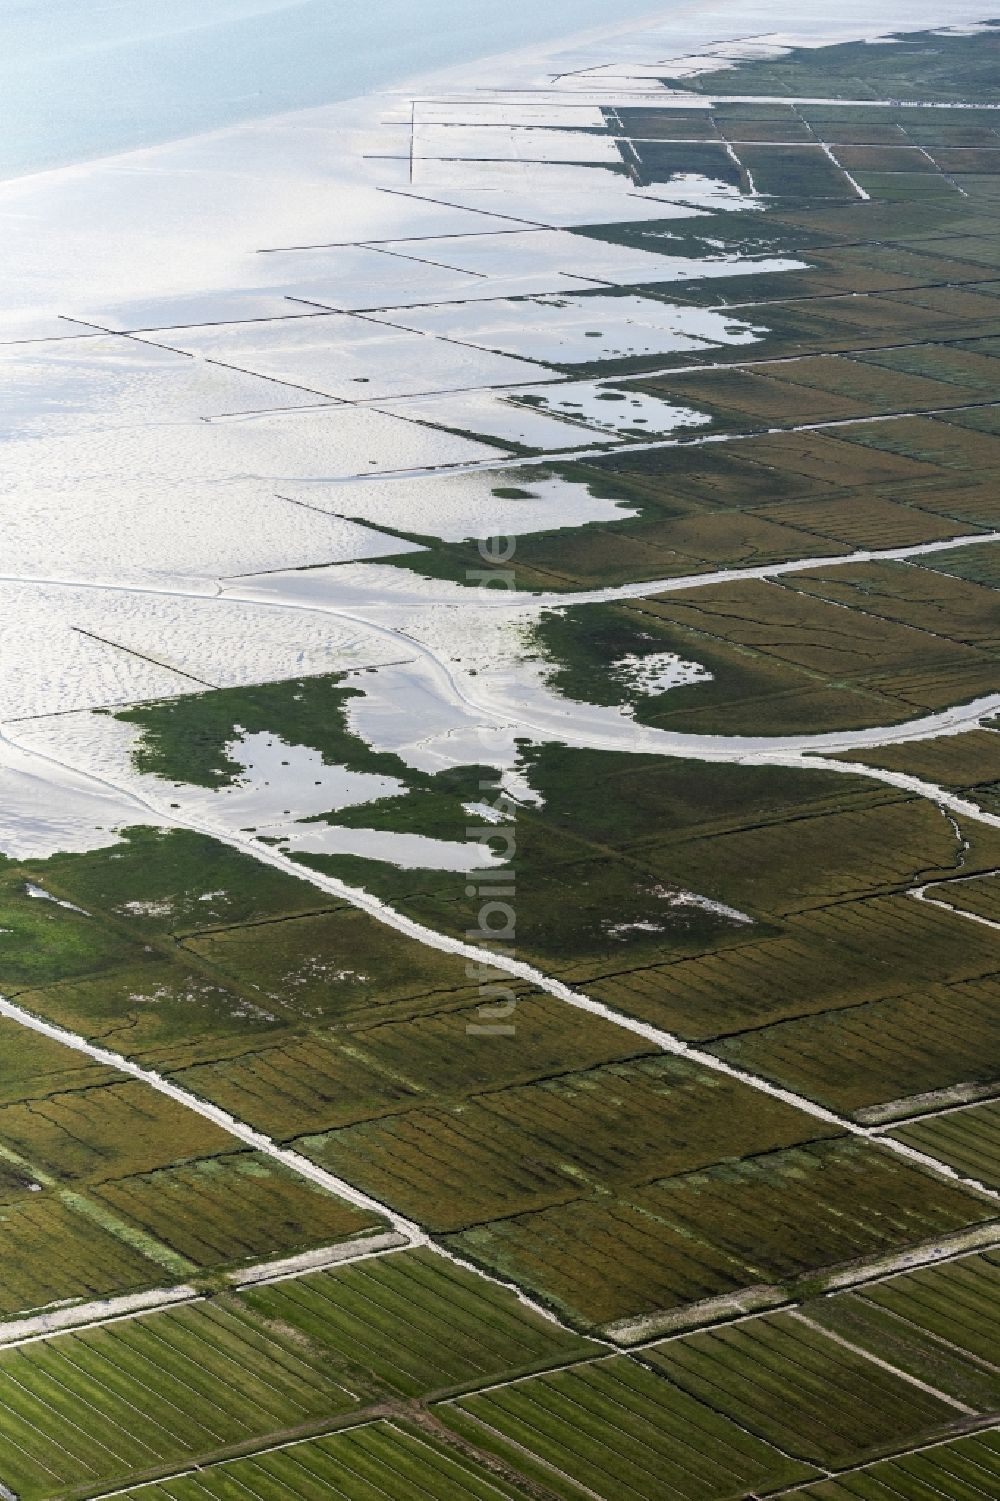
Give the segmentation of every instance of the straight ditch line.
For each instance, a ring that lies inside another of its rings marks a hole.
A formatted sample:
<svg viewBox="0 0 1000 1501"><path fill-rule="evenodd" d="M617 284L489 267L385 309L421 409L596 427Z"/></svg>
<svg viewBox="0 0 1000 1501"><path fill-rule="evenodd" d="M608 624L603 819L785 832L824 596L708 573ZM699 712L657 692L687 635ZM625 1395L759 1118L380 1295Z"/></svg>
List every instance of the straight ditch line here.
<svg viewBox="0 0 1000 1501"><path fill-rule="evenodd" d="M823 1326L797 1309L791 1309L787 1315L834 1344L864 1359L880 1369L910 1384L928 1395L968 1416L976 1417L981 1415L973 1408L918 1378Z"/></svg>

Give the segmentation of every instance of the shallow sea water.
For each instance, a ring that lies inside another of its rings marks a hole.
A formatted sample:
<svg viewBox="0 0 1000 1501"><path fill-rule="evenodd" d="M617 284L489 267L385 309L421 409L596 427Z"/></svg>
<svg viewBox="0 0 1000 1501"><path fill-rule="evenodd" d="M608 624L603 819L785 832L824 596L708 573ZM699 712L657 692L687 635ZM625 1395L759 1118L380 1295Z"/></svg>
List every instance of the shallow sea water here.
<svg viewBox="0 0 1000 1501"><path fill-rule="evenodd" d="M8 0L0 12L0 99L13 127L0 131L0 178L102 156L289 110L319 105L387 86L419 72L608 22L605 0L510 0L502 7L472 6L465 0L370 0L365 6L310 0L117 0ZM615 19L648 16L657 9L650 0L615 0Z"/></svg>

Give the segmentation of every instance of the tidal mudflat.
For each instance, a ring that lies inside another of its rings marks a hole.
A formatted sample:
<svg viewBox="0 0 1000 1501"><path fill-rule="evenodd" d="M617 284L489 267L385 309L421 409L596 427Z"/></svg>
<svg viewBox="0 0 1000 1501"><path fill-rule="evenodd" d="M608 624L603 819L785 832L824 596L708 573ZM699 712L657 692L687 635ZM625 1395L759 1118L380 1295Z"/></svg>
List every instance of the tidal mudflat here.
<svg viewBox="0 0 1000 1501"><path fill-rule="evenodd" d="M748 3L645 17L350 100L261 117L0 183L3 556L0 581L0 1494L45 1501L106 1495L608 1500L991 1496L1000 1478L995 1347L999 1252L1000 506L990 472L1000 456L1000 37L987 11L925 2L873 16L851 4L832 21Z"/></svg>

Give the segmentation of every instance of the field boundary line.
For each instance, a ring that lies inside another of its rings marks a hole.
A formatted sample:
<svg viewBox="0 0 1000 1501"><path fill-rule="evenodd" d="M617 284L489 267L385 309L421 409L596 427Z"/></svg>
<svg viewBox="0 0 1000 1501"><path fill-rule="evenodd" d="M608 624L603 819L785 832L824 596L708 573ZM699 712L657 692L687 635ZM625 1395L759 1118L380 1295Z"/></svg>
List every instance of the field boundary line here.
<svg viewBox="0 0 1000 1501"><path fill-rule="evenodd" d="M563 1480L580 1490L581 1494L595 1501L606 1501L600 1495L592 1490L581 1481L570 1476L556 1464L531 1450L524 1444L492 1425L481 1417L462 1408L462 1415L490 1434L503 1445L507 1445L519 1454L524 1456L536 1464L558 1476ZM460 1398L440 1405L454 1406Z"/></svg>
<svg viewBox="0 0 1000 1501"><path fill-rule="evenodd" d="M864 1288L856 1294L863 1302L891 1320L922 1336L929 1337L933 1342L946 1348L962 1359L994 1374L1000 1374L1000 1367L936 1331L929 1331L913 1318L896 1308L889 1307L866 1296Z"/></svg>
<svg viewBox="0 0 1000 1501"><path fill-rule="evenodd" d="M387 1255L411 1247L411 1242L395 1232L377 1232L354 1241L345 1241L270 1262L260 1263L252 1267L227 1272L227 1279L236 1290L267 1285L277 1282L295 1279L332 1268Z"/></svg>
<svg viewBox="0 0 1000 1501"><path fill-rule="evenodd" d="M918 1113L911 1116L899 1118L875 1125L873 1129L881 1134L904 1128L983 1106L1000 1102L1000 1090L994 1085L983 1085L984 1090L990 1091L979 1096Z"/></svg>
<svg viewBox="0 0 1000 1501"><path fill-rule="evenodd" d="M798 1309L791 1309L789 1316L831 1342L860 1357L875 1366L918 1388L926 1394L969 1416L980 1416L978 1410L927 1383L820 1324Z"/></svg>
<svg viewBox="0 0 1000 1501"><path fill-rule="evenodd" d="M184 1089L170 1080L127 1057L32 1013L0 995L0 1015L135 1078L209 1120L237 1139L355 1206L376 1213L391 1223L396 1230L414 1244L426 1244L427 1236L417 1225L305 1157L280 1146L264 1133L241 1121L220 1107Z"/></svg>
<svg viewBox="0 0 1000 1501"><path fill-rule="evenodd" d="M785 1291L777 1284L764 1285L748 1290L761 1300L757 1306L737 1307L741 1294L727 1294L643 1317L652 1330L629 1342L623 1338L640 1320L623 1320L603 1327L603 1334L625 1353L641 1354L643 1350L717 1327L729 1327L773 1313L784 1312L819 1298L857 1290L862 1297L865 1288L909 1273L924 1270L992 1250L1000 1251L1000 1224L994 1223L955 1232L889 1256L880 1255L857 1260L847 1271L827 1273L821 1290L804 1296L792 1282ZM811 1283L817 1279L810 1274L806 1280ZM694 1314L692 1322L684 1321Z"/></svg>
<svg viewBox="0 0 1000 1501"><path fill-rule="evenodd" d="M983 1433L999 1432L996 1415L987 1415L980 1423L967 1425L960 1433L922 1443L917 1443L908 1448L897 1451L831 1472L827 1478L836 1481L847 1475L861 1473L878 1465L896 1462L907 1458L912 1455L927 1453L934 1449L950 1446L964 1438L973 1438ZM819 1482L806 1480L776 1491L768 1492L767 1501L776 1501L780 1497L796 1497Z"/></svg>
<svg viewBox="0 0 1000 1501"><path fill-rule="evenodd" d="M206 1295L193 1285L180 1284L175 1287L158 1289L80 1304L73 1308L60 1308L0 1324L0 1352L27 1344L139 1317L187 1303L201 1301Z"/></svg>
<svg viewBox="0 0 1000 1501"><path fill-rule="evenodd" d="M947 1086L867 1107L855 1112L856 1118L878 1130L887 1130L893 1127L916 1123L923 1119L930 1119L954 1109L1000 1100L1000 1079L989 1082L968 1081L952 1086ZM883 1114L891 1110L901 1111L903 1107L911 1107L907 1113ZM920 1101L928 1101L928 1108L922 1110Z"/></svg>
<svg viewBox="0 0 1000 1501"><path fill-rule="evenodd" d="M916 1247L908 1248L894 1255L871 1258L868 1267L861 1265L829 1278L824 1289L825 1293L848 1291L889 1280L896 1276L951 1262L975 1253L1000 1249L1000 1223L994 1222L952 1232Z"/></svg>

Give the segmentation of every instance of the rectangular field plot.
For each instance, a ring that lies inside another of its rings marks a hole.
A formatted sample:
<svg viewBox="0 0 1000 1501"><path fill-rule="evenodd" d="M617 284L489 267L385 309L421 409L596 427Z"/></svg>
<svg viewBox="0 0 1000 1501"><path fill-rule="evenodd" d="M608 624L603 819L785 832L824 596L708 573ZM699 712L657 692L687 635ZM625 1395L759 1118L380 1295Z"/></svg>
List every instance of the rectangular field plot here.
<svg viewBox="0 0 1000 1501"><path fill-rule="evenodd" d="M838 161L851 172L888 172L899 173L935 171L934 163L916 147L903 144L890 145L860 144L850 145L837 143L836 154Z"/></svg>
<svg viewBox="0 0 1000 1501"><path fill-rule="evenodd" d="M588 992L633 1015L679 1031L686 1037L706 1040L782 1021L917 992L918 987L977 980L996 971L996 941L989 929L956 920L953 914L899 894L827 906L788 917L784 933L716 952L589 981Z"/></svg>
<svg viewBox="0 0 1000 1501"><path fill-rule="evenodd" d="M995 1413L1000 1403L1000 1370L966 1351L871 1301L864 1284L857 1291L843 1292L803 1303L800 1318L817 1333L827 1332L835 1344L830 1353L832 1363L839 1361L846 1346L886 1364L905 1379L923 1383L941 1398L954 1404L955 1415L989 1415ZM874 1283L875 1288L892 1285L891 1276L884 1284Z"/></svg>
<svg viewBox="0 0 1000 1501"><path fill-rule="evenodd" d="M23 1192L19 1202L0 1206L0 1232L3 1248L3 1274L0 1280L0 1316L8 1316L65 1300L103 1297L163 1283L168 1274L163 1267L146 1258L140 1250L118 1238L86 1214L78 1211L53 1192Z"/></svg>
<svg viewBox="0 0 1000 1501"><path fill-rule="evenodd" d="M984 874L965 881L949 882L941 886L932 887L928 894L931 899L941 900L959 912L966 912L994 921L1000 920L1000 878L995 874ZM972 789L972 800L992 811L996 804L996 783L986 783Z"/></svg>
<svg viewBox="0 0 1000 1501"><path fill-rule="evenodd" d="M894 171L878 172L858 170L855 176L859 184L871 197L905 205L924 203L933 208L940 208L942 199L954 198L959 189L950 178L933 171L899 172Z"/></svg>
<svg viewBox="0 0 1000 1501"><path fill-rule="evenodd" d="M957 679L970 697L995 689L996 669L992 658L961 642L929 636L903 624L856 612L848 613L836 604L810 597L794 588L778 588L766 582L745 581L732 584L709 586L685 596L659 596L646 607L661 618L717 635L769 658L827 679L830 683L889 692L916 707L939 708L955 702Z"/></svg>
<svg viewBox="0 0 1000 1501"><path fill-rule="evenodd" d="M995 652L1000 644L1000 593L987 587L901 564L881 563L798 575L791 586L797 591L861 610L869 615Z"/></svg>
<svg viewBox="0 0 1000 1501"><path fill-rule="evenodd" d="M79 1232L88 1216L130 1248L138 1250L174 1274L294 1252L338 1241L382 1223L377 1215L362 1211L255 1152L234 1149L233 1136L138 1081L130 1080L0 1108L0 1166L5 1148L13 1165L7 1192L0 1182L0 1200L24 1201L27 1192L60 1197L77 1212ZM74 1296L78 1290L71 1278L63 1296ZM36 1266L29 1255L25 1271Z"/></svg>
<svg viewBox="0 0 1000 1501"><path fill-rule="evenodd" d="M126 1055L162 1071L170 1071L203 1058L215 1060L234 1048L261 1046L264 1040L288 1028L274 1003L266 1010L248 986L223 985L203 969L155 952L152 945L139 962L110 970L96 977L82 977L42 989L23 992L18 1000L25 1009L96 1042L110 1037Z"/></svg>
<svg viewBox="0 0 1000 1501"><path fill-rule="evenodd" d="M949 1111L941 1115L897 1128L891 1133L894 1137L946 1163L962 1175L976 1180L994 1188L1000 1188L1000 1101L990 1101L975 1106Z"/></svg>
<svg viewBox="0 0 1000 1501"><path fill-rule="evenodd" d="M124 1076L76 1051L7 1019L0 1019L0 1101L2 1105L77 1089L90 1088L107 1083L123 1081Z"/></svg>
<svg viewBox="0 0 1000 1501"><path fill-rule="evenodd" d="M205 1469L158 1486L154 1484L126 1492L131 1501L203 1501L206 1496L220 1499L251 1496L261 1501L318 1501L325 1497L351 1497L353 1501L415 1501L416 1497L445 1501L514 1501L522 1495L492 1471L476 1468L451 1445L435 1443L423 1432L419 1436L384 1420L268 1452L253 1457Z"/></svg>
<svg viewBox="0 0 1000 1501"><path fill-rule="evenodd" d="M280 1283L245 1294L247 1304L264 1320L295 1329L324 1348L329 1358L349 1371L352 1384L409 1396L455 1388L471 1388L501 1374L542 1368L593 1352L593 1344L526 1310L512 1295L429 1251L420 1250L371 1259L347 1268Z"/></svg>
<svg viewBox="0 0 1000 1501"><path fill-rule="evenodd" d="M867 366L953 385L958 391L955 401L993 398L1000 388L1000 363L983 348L927 344L906 348L861 352L852 358Z"/></svg>
<svg viewBox="0 0 1000 1501"><path fill-rule="evenodd" d="M843 754L836 758L849 762L861 761L870 766L876 766L908 773L949 788L965 789L1000 780L1000 736L989 730L974 730L958 735L946 736L894 746L888 745Z"/></svg>
<svg viewBox="0 0 1000 1501"><path fill-rule="evenodd" d="M720 105L712 113L716 127L724 138L737 144L759 142L782 144L814 144L814 139L804 121L790 109L768 111L765 106Z"/></svg>
<svg viewBox="0 0 1000 1501"><path fill-rule="evenodd" d="M355 1394L337 1380L323 1351L266 1325L233 1299L204 1302L26 1345L0 1354L0 1406L5 1436L4 1482L26 1498L62 1492L65 1488L125 1477L168 1461L212 1453L227 1445L330 1416L355 1406Z"/></svg>
<svg viewBox="0 0 1000 1501"><path fill-rule="evenodd" d="M797 493L816 488L819 482L825 480L838 488L877 485L892 485L894 494L900 484L909 481L942 479L942 471L931 462L895 452L864 447L860 444L843 441L843 434L858 432L858 426L835 429L836 434L820 432L785 433L750 439L741 448L741 457L756 464L772 466L783 474L800 476ZM777 498L773 491L770 496L764 494L760 498ZM806 479L812 483L808 486L801 482Z"/></svg>
<svg viewBox="0 0 1000 1501"><path fill-rule="evenodd" d="M980 433L929 417L902 417L891 421L841 428L837 436L846 441L941 465L949 469L979 471L995 466L1000 455L1000 438L984 433Z"/></svg>
<svg viewBox="0 0 1000 1501"><path fill-rule="evenodd" d="M9 1105L0 1110L0 1144L14 1149L38 1168L60 1180L86 1180L95 1181L149 1171L186 1158L206 1157L232 1148L233 1137L193 1111L134 1079L96 1089L77 1090L23 1105Z"/></svg>
<svg viewBox="0 0 1000 1501"><path fill-rule="evenodd" d="M77 1486L126 1478L162 1464L215 1454L229 1446L328 1419L388 1394L416 1395L473 1386L509 1373L516 1375L591 1353L593 1346L525 1310L515 1297L425 1251L368 1261L245 1293L223 1294L163 1311L34 1342L0 1352L0 1415L6 1444L0 1479L27 1499Z"/></svg>
<svg viewBox="0 0 1000 1501"><path fill-rule="evenodd" d="M1000 551L996 544L975 544L934 555L926 561L926 566L937 572L948 574L993 588L1000 588Z"/></svg>
<svg viewBox="0 0 1000 1501"><path fill-rule="evenodd" d="M775 326L768 353L841 352L853 354L860 348L924 340L968 338L997 333L999 319L996 307L983 309L979 318L963 318L961 312L919 305L909 300L909 291L891 292L787 304L778 309L768 309L768 321ZM944 179L934 174L876 178L872 173L862 185L896 182L917 193L943 194L953 199L957 190Z"/></svg>
<svg viewBox="0 0 1000 1501"><path fill-rule="evenodd" d="M897 1458L880 1461L853 1472L796 1489L789 1494L799 1501L856 1501L860 1498L901 1498L905 1501L922 1501L940 1497L972 1501L1000 1494L1000 1430L994 1429L932 1446Z"/></svg>
<svg viewBox="0 0 1000 1501"><path fill-rule="evenodd" d="M831 1129L810 1116L687 1062L659 1055L489 1093L448 1107L448 1102L297 1142L297 1149L436 1231L454 1231L483 1220L545 1208L595 1191L612 1192L633 1183L831 1134Z"/></svg>
<svg viewBox="0 0 1000 1501"><path fill-rule="evenodd" d="M761 1075L840 1111L858 1112L861 1119L890 1118L898 1112L876 1113L873 1107L899 1102L898 1114L907 1114L906 1099L965 1084L985 1087L1000 1078L1000 982L991 976L951 986L931 985L907 993L742 1032L711 1047L724 1060Z"/></svg>
<svg viewBox="0 0 1000 1501"><path fill-rule="evenodd" d="M718 1501L745 1496L751 1488L769 1490L805 1477L809 1467L781 1452L722 1413L696 1399L628 1357L619 1356L494 1389L436 1411L440 1417L479 1446L497 1453L566 1501L585 1495L607 1501L650 1501L654 1497L680 1497L687 1501Z"/></svg>
<svg viewBox="0 0 1000 1501"><path fill-rule="evenodd" d="M936 496L923 492L913 499L932 509L922 509L920 504L908 504L884 494L863 490L856 494L840 493L828 498L780 503L760 509L756 514L824 539L832 552L837 544L858 548L885 549L947 539L951 536L965 535L974 529L974 523L937 514L933 509L935 503L945 506L948 502L944 494L936 503Z"/></svg>
<svg viewBox="0 0 1000 1501"><path fill-rule="evenodd" d="M632 144L644 182L648 184L670 181L675 176L694 173L740 187L742 173L722 141L697 141L650 142L640 140Z"/></svg>
<svg viewBox="0 0 1000 1501"><path fill-rule="evenodd" d="M353 907L343 907L335 911L274 924L226 929L185 940L182 947L239 984L258 985L262 1004L276 1003L288 1014L313 1021L357 1014L367 1009L387 1008L389 1003L466 985L465 961L412 942ZM363 958L364 971L354 967Z"/></svg>
<svg viewBox="0 0 1000 1501"><path fill-rule="evenodd" d="M937 413L937 419L952 427L978 434L996 436L1000 435L1000 404L994 402L990 404Z"/></svg>
<svg viewBox="0 0 1000 1501"><path fill-rule="evenodd" d="M1000 1251L991 1250L869 1284L861 1289L859 1295L868 1303L893 1315L919 1330L944 1340L996 1371L996 1356L1000 1341Z"/></svg>
<svg viewBox="0 0 1000 1501"><path fill-rule="evenodd" d="M494 1047L492 1038L471 1036L467 1028L480 1019L481 995L473 991L441 997L443 1009L343 1031L315 1031L181 1072L177 1081L278 1138L328 1130L387 1115L438 1097L463 1098L486 1087L529 1082L531 1078L630 1057L644 1048L640 1039L609 1022L581 1013L568 1029L564 1004L550 996L524 989L517 999L517 1048L514 1052Z"/></svg>
<svg viewBox="0 0 1000 1501"><path fill-rule="evenodd" d="M858 194L846 177L823 151L820 145L764 144L766 143L740 143L737 153L742 164L752 175L754 185L758 192L769 195L852 199Z"/></svg>
<svg viewBox="0 0 1000 1501"><path fill-rule="evenodd" d="M869 413L888 413L953 406L965 401L975 401L978 394L975 389L924 376L881 368L876 364L842 356L820 356L793 361L772 368L770 376L782 386L807 387L841 396L864 407Z"/></svg>
<svg viewBox="0 0 1000 1501"><path fill-rule="evenodd" d="M755 428L861 416L866 410L867 402L851 395L794 382L795 365L789 368L787 380L774 379L769 370L759 371L740 369L685 375L643 383L644 388L663 398L708 410L717 416L720 425L729 428Z"/></svg>
<svg viewBox="0 0 1000 1501"><path fill-rule="evenodd" d="M648 140L710 140L717 138L717 130L711 111L707 108L684 110L672 107L647 107L634 106L617 108L605 114L609 128L620 126L627 137Z"/></svg>
<svg viewBox="0 0 1000 1501"><path fill-rule="evenodd" d="M163 1168L145 1175L102 1184L93 1193L116 1214L147 1232L198 1267L211 1267L295 1252L341 1240L383 1224L378 1216L347 1203L263 1156L247 1151Z"/></svg>
<svg viewBox="0 0 1000 1501"><path fill-rule="evenodd" d="M620 1335L639 1338L643 1319L763 1283L793 1287L802 1279L828 1275L860 1258L883 1254L992 1218L992 1206L962 1189L939 1181L874 1147L841 1138L733 1162L635 1187L615 1200L597 1197L481 1225L451 1238L456 1250L556 1303L573 1319L615 1328Z"/></svg>
<svg viewBox="0 0 1000 1501"><path fill-rule="evenodd" d="M735 907L782 915L884 891L892 892L911 879L913 870L922 869L931 880L935 871L944 877L953 873L960 853L953 831L926 800L905 798L878 806L820 811L760 827L714 830L701 837L694 835L681 841L638 841L627 848L633 859L656 861L658 871L669 872L678 884L711 892L713 897ZM992 864L1000 854L1000 841L987 832L983 850L977 850L971 866Z"/></svg>
<svg viewBox="0 0 1000 1501"><path fill-rule="evenodd" d="M838 1468L945 1429L968 1411L869 1360L865 1354L829 1339L820 1328L794 1314L778 1313L667 1342L646 1352L645 1357L679 1387L746 1425L785 1452L803 1461Z"/></svg>

